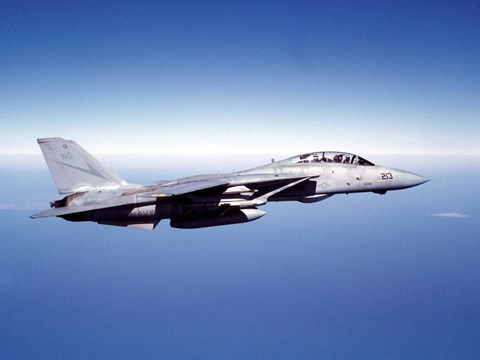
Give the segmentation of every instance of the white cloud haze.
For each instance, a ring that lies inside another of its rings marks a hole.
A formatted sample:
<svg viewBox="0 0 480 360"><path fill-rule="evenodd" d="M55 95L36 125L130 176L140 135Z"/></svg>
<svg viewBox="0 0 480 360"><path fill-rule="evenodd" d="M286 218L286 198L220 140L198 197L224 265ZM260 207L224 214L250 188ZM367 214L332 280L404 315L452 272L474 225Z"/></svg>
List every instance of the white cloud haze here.
<svg viewBox="0 0 480 360"><path fill-rule="evenodd" d="M462 214L455 212L450 212L448 213L439 213L431 214L430 216L438 217L455 218L466 218L470 216L466 214Z"/></svg>

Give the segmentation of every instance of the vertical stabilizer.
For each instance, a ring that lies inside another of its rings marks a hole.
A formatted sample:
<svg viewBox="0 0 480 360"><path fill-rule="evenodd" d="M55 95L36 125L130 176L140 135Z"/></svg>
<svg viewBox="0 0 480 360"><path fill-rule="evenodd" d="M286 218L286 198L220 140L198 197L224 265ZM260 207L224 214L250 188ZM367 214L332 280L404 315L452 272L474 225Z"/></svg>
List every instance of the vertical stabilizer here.
<svg viewBox="0 0 480 360"><path fill-rule="evenodd" d="M123 185L128 184L114 173L107 168L75 142L71 140L65 140L61 138L43 138L36 140L39 144L53 179L60 194L72 193L86 190L97 187Z"/></svg>

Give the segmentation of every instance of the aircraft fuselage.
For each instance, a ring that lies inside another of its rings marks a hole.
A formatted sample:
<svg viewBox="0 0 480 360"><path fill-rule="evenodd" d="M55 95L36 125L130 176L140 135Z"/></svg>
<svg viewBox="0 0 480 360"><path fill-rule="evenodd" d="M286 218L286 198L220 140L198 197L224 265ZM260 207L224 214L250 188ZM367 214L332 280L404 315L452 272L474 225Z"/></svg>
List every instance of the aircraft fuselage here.
<svg viewBox="0 0 480 360"><path fill-rule="evenodd" d="M51 203L52 208L31 217L43 217L56 216L72 221L94 221L105 225L133 226L152 229L163 219L171 219L171 226L179 228L194 228L241 223L255 220L266 214L257 208L270 201L296 201L311 203L324 200L335 194L370 192L384 194L388 191L404 189L422 184L429 180L410 172L376 165L354 154L335 152L320 152L304 154L244 171L226 174L201 175L164 182L150 186L129 184L107 169L74 142L57 138L38 140L60 192L69 193L66 197ZM68 148L68 156L61 152ZM60 146L61 151L55 151Z"/></svg>

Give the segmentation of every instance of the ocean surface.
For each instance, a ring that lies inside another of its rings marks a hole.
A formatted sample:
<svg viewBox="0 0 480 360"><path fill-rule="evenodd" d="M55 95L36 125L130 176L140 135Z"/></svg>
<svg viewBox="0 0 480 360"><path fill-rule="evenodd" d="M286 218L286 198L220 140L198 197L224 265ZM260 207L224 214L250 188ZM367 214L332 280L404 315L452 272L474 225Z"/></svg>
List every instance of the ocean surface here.
<svg viewBox="0 0 480 360"><path fill-rule="evenodd" d="M370 193L335 196L317 204L273 203L263 207L267 215L252 223L194 230L171 229L165 220L152 232L51 219L31 220L28 216L48 207L49 201L59 198L43 160L33 168L20 159L16 162L6 161L0 180L0 359L298 359L480 359L480 243L479 158L431 157L385 157L381 163L421 174L433 180L413 189L390 192L383 196ZM178 168L135 169L135 162L116 170L128 180L150 182L164 178L196 174L186 167Z"/></svg>

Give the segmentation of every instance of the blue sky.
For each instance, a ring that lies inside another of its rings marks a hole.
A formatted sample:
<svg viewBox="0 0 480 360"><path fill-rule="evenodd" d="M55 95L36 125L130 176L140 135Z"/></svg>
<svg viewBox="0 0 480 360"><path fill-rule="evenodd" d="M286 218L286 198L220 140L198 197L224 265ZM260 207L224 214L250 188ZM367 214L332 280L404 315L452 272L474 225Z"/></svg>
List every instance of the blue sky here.
<svg viewBox="0 0 480 360"><path fill-rule="evenodd" d="M336 149L366 154L480 154L480 101L480 36L480 5L477 1L424 3L404 2L253 2L29 2L1 2L0 21L0 120L2 135L0 154L37 153L36 137L60 136L75 139L93 153L208 153L284 155L322 149Z"/></svg>
<svg viewBox="0 0 480 360"><path fill-rule="evenodd" d="M423 2L253 2L198 2L0 1L0 163L2 168L0 206L0 357L5 358L229 358L317 359L320 353L324 358L397 359L478 359L480 326L478 184L480 173L480 5L479 1ZM51 219L31 220L28 215L47 208L49 201L60 198L34 139L53 135L73 139L128 181L143 183L206 172L233 171L266 163L271 159L321 149L342 150L366 155L374 162L419 173L433 180L419 187L385 194L341 194L318 204L272 203L263 207L269 214L252 223L187 231L170 228L166 219L152 232Z"/></svg>

